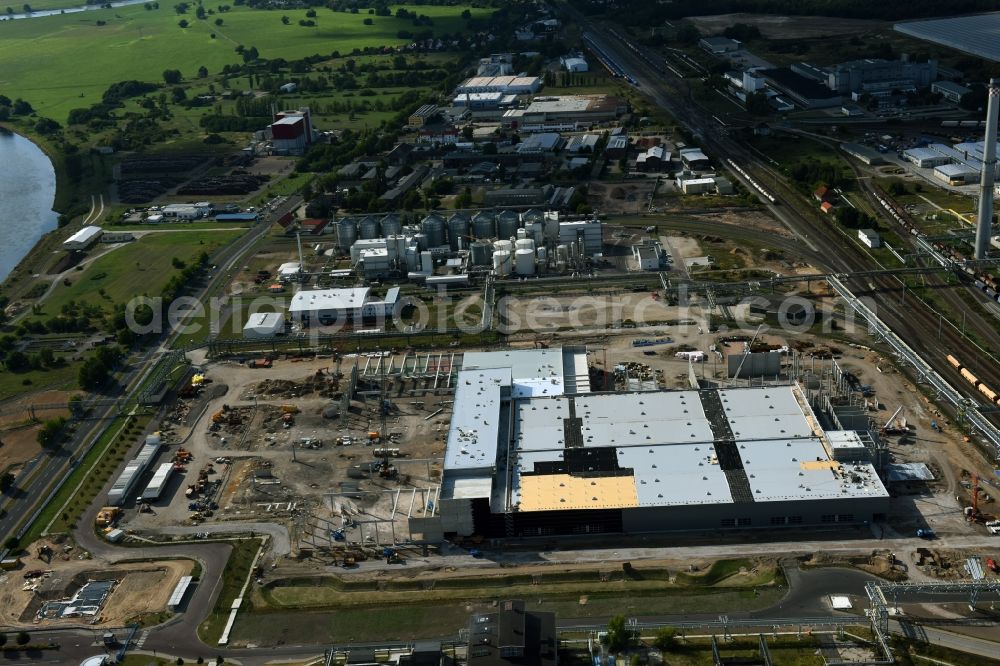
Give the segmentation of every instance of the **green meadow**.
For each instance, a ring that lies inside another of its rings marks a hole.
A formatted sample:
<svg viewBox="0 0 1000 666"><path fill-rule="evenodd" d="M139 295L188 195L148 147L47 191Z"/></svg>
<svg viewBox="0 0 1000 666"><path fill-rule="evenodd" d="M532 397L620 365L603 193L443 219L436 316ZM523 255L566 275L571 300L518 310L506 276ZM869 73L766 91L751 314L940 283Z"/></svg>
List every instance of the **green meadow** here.
<svg viewBox="0 0 1000 666"><path fill-rule="evenodd" d="M315 54L348 53L357 48L404 45L410 41L396 36L402 29L414 33L430 30L437 34L462 32L466 24L460 15L467 8L478 18L490 10L458 6L448 7L411 5L406 8L433 19L433 27L416 27L407 19L335 12L325 8L316 8L315 27L303 27L297 23L306 17L306 10L257 10L235 5L228 12L218 12L219 3L204 3L205 10L216 12L199 21L194 15L194 3L185 15L177 15L171 3L161 3L159 9L149 10L140 5L14 21L0 21L0 92L11 98L21 97L31 103L39 114L64 123L69 110L98 102L110 83L132 79L162 83L162 71L179 68L187 81L195 78L199 67L206 66L211 79L226 65L243 62L235 49L238 45L255 46L263 59L295 59ZM183 19L190 23L186 29L177 24ZM282 16L289 16L289 25L282 24Z"/></svg>

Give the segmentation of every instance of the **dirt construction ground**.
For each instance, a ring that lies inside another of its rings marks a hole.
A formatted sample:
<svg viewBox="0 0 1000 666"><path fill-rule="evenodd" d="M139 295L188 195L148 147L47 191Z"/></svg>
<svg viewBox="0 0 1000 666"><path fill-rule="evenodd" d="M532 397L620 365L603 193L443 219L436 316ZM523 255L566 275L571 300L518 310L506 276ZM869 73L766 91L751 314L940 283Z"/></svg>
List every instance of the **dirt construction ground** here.
<svg viewBox="0 0 1000 666"><path fill-rule="evenodd" d="M88 578L107 580L111 575L89 556L67 542L61 543L38 541L33 546L35 551L22 559L25 567L0 574L0 624L12 627L90 626L94 624L120 626L140 615L163 612L174 588L181 577L191 573L193 562L188 560L174 560L125 564L114 567L114 577L118 582L105 602L95 622L93 617L84 617L38 621L29 610L38 593L34 588L46 591L45 601L69 599ZM47 543L56 551L49 563L35 556L36 550ZM25 581L24 574L30 571L45 571L45 576Z"/></svg>
<svg viewBox="0 0 1000 666"><path fill-rule="evenodd" d="M253 369L230 361L208 365L205 373L211 381L196 400L179 400L162 427L168 447L156 464L172 459L181 446L194 456L174 477L161 498L150 503L151 512L143 513L127 508L124 528L142 532L199 525L206 531L223 529L226 521L269 521L287 525L293 540L330 542L330 532L350 523L344 541L390 543L407 537L405 513L389 526L394 507L405 499L406 511L424 511L428 488L439 483L441 458L450 417L451 398L446 389L460 363L461 354L443 353L431 355L421 354L415 371L411 355L408 374L428 377L389 378L387 392L386 432L397 479L384 479L368 470L380 445L373 442L368 433L381 431L378 358L350 356L303 361L277 360L271 369ZM358 389L347 413L340 413L342 394L354 363L358 363ZM197 484L200 471L207 469L208 488L186 497L188 486ZM396 354L383 360L392 362L395 375L404 355ZM192 502L204 502L198 509L201 520L193 520ZM293 412L286 426L283 416L285 411ZM440 391L433 389L435 374Z"/></svg>

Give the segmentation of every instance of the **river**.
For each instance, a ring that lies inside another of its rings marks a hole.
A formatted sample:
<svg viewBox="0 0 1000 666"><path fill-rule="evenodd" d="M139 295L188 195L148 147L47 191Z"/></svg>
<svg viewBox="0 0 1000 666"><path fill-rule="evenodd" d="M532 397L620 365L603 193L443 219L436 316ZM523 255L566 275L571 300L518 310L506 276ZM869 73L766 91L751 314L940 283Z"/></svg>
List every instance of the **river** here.
<svg viewBox="0 0 1000 666"><path fill-rule="evenodd" d="M4 280L15 267L31 250L43 235L57 228L58 215L52 211L56 188L56 179L53 166L46 154L34 144L20 135L0 131L0 231L5 239L0 244L0 281Z"/></svg>
<svg viewBox="0 0 1000 666"><path fill-rule="evenodd" d="M30 13L17 13L0 15L0 20L15 20L31 18L38 18L55 15L75 13L86 11L96 10L109 7L114 8L128 6L143 3L150 0L114 0L116 1L97 4L80 5L61 9L42 10L34 11Z"/></svg>

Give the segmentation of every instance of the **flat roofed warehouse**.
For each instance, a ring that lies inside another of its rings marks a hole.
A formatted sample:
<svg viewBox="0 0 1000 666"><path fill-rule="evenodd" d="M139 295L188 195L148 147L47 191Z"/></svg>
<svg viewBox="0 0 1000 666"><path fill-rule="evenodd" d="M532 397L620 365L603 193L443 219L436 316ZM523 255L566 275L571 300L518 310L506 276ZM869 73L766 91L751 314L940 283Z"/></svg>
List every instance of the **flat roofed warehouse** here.
<svg viewBox="0 0 1000 666"><path fill-rule="evenodd" d="M568 364L539 363L538 350L470 354L459 377L454 420L447 444L440 502L441 527L446 534L522 537L561 533L628 532L833 523L863 523L887 512L889 495L868 459L863 438L850 431L824 431L801 386L608 393L592 393L576 371L576 359L587 358L582 351L546 350L551 358L572 359L574 382L566 382ZM523 391L525 385L553 387L549 392Z"/></svg>

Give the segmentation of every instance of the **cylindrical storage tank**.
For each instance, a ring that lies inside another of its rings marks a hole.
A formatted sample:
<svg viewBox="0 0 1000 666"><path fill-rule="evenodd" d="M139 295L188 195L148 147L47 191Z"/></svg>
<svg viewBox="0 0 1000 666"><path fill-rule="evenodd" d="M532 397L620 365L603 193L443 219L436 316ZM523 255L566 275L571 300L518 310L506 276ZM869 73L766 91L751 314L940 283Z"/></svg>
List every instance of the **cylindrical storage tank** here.
<svg viewBox="0 0 1000 666"><path fill-rule="evenodd" d="M539 269L541 269L547 265L548 259L548 252L547 248L543 247L538 247L536 251L536 256L538 264Z"/></svg>
<svg viewBox="0 0 1000 666"><path fill-rule="evenodd" d="M497 236L504 239L514 237L519 227L519 218L516 212L507 210L503 212L498 216L497 223Z"/></svg>
<svg viewBox="0 0 1000 666"><path fill-rule="evenodd" d="M533 238L536 244L540 246L544 243L544 225L539 222L534 222L528 228L528 237Z"/></svg>
<svg viewBox="0 0 1000 666"><path fill-rule="evenodd" d="M336 226L337 242L342 251L348 251L351 247L358 239L358 232L356 222L353 218L344 218L339 221Z"/></svg>
<svg viewBox="0 0 1000 666"><path fill-rule="evenodd" d="M427 273L433 273L433 261L431 253L428 251L423 251L421 254L421 271Z"/></svg>
<svg viewBox="0 0 1000 666"><path fill-rule="evenodd" d="M569 255L569 246L564 244L557 246L556 251L556 257L558 261L564 262L568 261Z"/></svg>
<svg viewBox="0 0 1000 666"><path fill-rule="evenodd" d="M385 237L402 234L402 222L401 217L397 214L389 214L382 218L381 223L381 234Z"/></svg>
<svg viewBox="0 0 1000 666"><path fill-rule="evenodd" d="M511 251L514 249L513 244L510 240L504 239L494 241L493 245L494 249L498 251Z"/></svg>
<svg viewBox="0 0 1000 666"><path fill-rule="evenodd" d="M481 211L472 218L472 235L478 239L488 239L496 236L496 226L495 215L491 212L485 211Z"/></svg>
<svg viewBox="0 0 1000 666"><path fill-rule="evenodd" d="M497 276L507 276L511 271L511 254L507 251L495 251L493 254L493 268Z"/></svg>
<svg viewBox="0 0 1000 666"><path fill-rule="evenodd" d="M423 251L428 249L428 240L426 234L418 233L413 236L414 241L418 247L418 250Z"/></svg>
<svg viewBox="0 0 1000 666"><path fill-rule="evenodd" d="M529 249L518 249L515 253L514 266L516 273L523 276L534 275L535 269L535 255L533 250Z"/></svg>
<svg viewBox="0 0 1000 666"><path fill-rule="evenodd" d="M518 250L526 249L529 250L534 251L535 247L535 244L533 240L529 238L523 238L515 241L515 248Z"/></svg>
<svg viewBox="0 0 1000 666"><path fill-rule="evenodd" d="M470 246L471 263L476 266L489 266L491 261L492 251L492 243L481 241L475 241Z"/></svg>
<svg viewBox="0 0 1000 666"><path fill-rule="evenodd" d="M560 260L555 263L555 270L559 273L565 273L567 269L567 262L563 260Z"/></svg>
<svg viewBox="0 0 1000 666"><path fill-rule="evenodd" d="M525 239L527 236L528 231L524 228L518 228L516 232L516 234L515 238L519 240Z"/></svg>
<svg viewBox="0 0 1000 666"><path fill-rule="evenodd" d="M421 223L421 231L426 235L428 247L439 247L445 245L446 241L445 234L445 221L439 216L432 214L424 218Z"/></svg>
<svg viewBox="0 0 1000 666"><path fill-rule="evenodd" d="M372 239L380 237L380 224L377 218L370 216L362 219L359 225L359 237L362 239Z"/></svg>
<svg viewBox="0 0 1000 666"><path fill-rule="evenodd" d="M449 246L452 251L456 251L462 248L467 248L469 243L469 221L468 217L462 214L454 214L448 221L447 226L448 232Z"/></svg>

